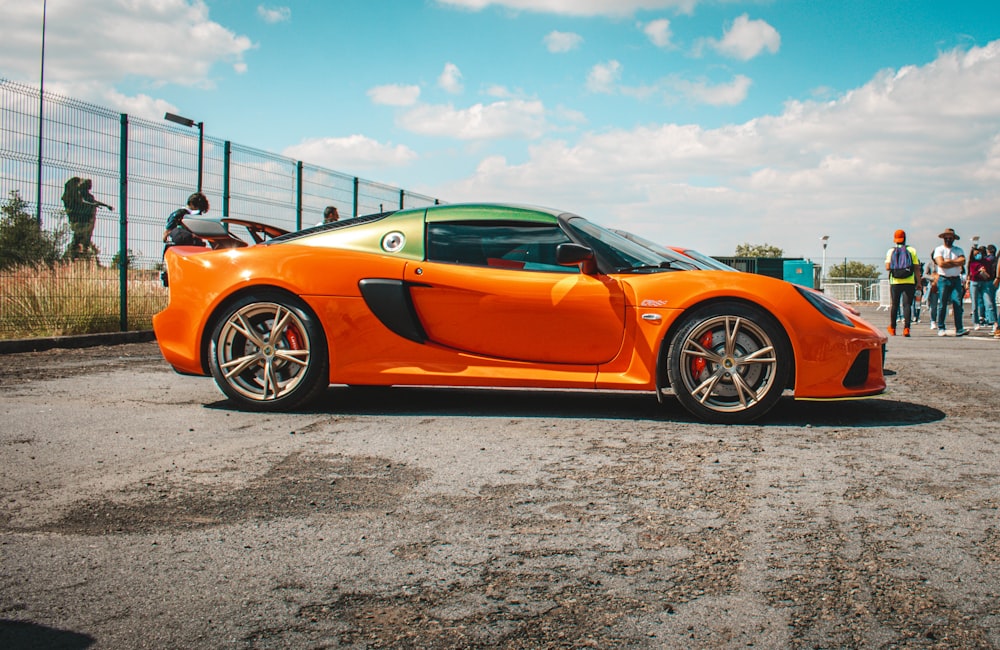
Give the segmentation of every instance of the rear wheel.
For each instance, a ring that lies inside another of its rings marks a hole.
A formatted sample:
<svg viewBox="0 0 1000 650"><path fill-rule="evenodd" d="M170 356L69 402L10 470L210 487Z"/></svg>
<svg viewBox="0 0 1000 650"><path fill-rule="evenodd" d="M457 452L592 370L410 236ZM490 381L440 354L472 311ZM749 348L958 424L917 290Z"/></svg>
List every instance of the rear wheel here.
<svg viewBox="0 0 1000 650"><path fill-rule="evenodd" d="M313 398L328 385L328 356L323 332L317 320L297 298L276 293L244 296L229 308L215 326L211 339L210 366L213 377L222 391L243 409L276 411L293 408Z"/></svg>
<svg viewBox="0 0 1000 650"><path fill-rule="evenodd" d="M700 419L721 423L742 423L756 419L771 409L780 397L788 381L792 366L792 353L783 330L773 317L757 307L741 303L719 303L693 312L685 317L668 351L668 375L672 389L683 406Z"/></svg>

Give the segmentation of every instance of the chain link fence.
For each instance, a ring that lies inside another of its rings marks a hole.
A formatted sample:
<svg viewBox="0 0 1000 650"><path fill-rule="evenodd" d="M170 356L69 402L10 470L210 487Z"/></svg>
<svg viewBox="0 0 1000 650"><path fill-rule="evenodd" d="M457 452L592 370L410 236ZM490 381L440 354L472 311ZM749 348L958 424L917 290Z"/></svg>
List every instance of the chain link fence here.
<svg viewBox="0 0 1000 650"><path fill-rule="evenodd" d="M294 231L320 222L325 206L335 205L343 217L436 204L440 200L231 142L203 136L200 130L132 117L108 109L48 93L40 97L38 89L0 79L0 338L10 338L149 329L152 315L164 307L168 296L158 279L162 253L162 233L167 214L182 206L199 183L211 202L210 216L250 219ZM89 219L69 194L88 180Z"/></svg>

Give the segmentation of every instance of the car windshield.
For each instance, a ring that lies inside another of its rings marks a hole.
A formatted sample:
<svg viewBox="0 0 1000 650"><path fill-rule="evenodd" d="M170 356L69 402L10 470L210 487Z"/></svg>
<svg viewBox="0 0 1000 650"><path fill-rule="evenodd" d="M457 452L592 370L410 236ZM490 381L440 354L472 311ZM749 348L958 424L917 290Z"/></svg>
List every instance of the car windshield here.
<svg viewBox="0 0 1000 650"><path fill-rule="evenodd" d="M723 263L709 256L692 249L683 249L683 254L684 254L714 269L729 271L738 271L738 269Z"/></svg>
<svg viewBox="0 0 1000 650"><path fill-rule="evenodd" d="M700 263L693 259L683 254L667 248L627 231L613 229L613 232L622 236L630 241L638 244L646 248L665 259L670 261L672 268L683 270L706 270L713 267Z"/></svg>
<svg viewBox="0 0 1000 650"><path fill-rule="evenodd" d="M660 255L610 230L603 228L580 217L574 217L568 220L567 225L579 241L593 249L597 257L608 264L617 272L654 272L671 270L669 263Z"/></svg>

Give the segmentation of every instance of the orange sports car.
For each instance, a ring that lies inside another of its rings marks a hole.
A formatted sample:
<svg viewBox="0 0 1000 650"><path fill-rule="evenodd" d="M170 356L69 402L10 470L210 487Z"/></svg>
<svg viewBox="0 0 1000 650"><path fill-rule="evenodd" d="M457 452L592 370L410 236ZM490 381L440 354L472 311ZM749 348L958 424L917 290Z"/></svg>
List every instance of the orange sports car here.
<svg viewBox="0 0 1000 650"><path fill-rule="evenodd" d="M692 270L577 215L542 208L491 204L465 204L410 209L343 220L287 234L260 225L255 245L246 245L217 224L191 222L190 227L217 248L173 247L164 254L170 304L154 317L154 329L164 357L178 372L213 376L220 389L241 409L288 410L322 395L329 384L471 386L650 391L661 399L671 393L697 418L720 423L744 423L765 414L787 390L797 399L841 399L877 395L885 390L882 365L885 337L847 306L810 289L760 275L711 270Z"/></svg>

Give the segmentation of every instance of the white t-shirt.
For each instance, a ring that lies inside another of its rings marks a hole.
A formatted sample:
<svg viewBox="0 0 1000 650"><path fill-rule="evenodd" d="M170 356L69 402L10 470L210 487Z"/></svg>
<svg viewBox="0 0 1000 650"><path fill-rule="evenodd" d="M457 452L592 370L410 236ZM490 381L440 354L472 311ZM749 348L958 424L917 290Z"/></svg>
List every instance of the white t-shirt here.
<svg viewBox="0 0 1000 650"><path fill-rule="evenodd" d="M942 244L935 248L933 255L935 263L939 257L945 260L953 260L964 256L964 252L958 245L952 245L950 248ZM938 273L943 276L950 277L957 277L961 275L962 270L962 266L944 267L938 266Z"/></svg>

